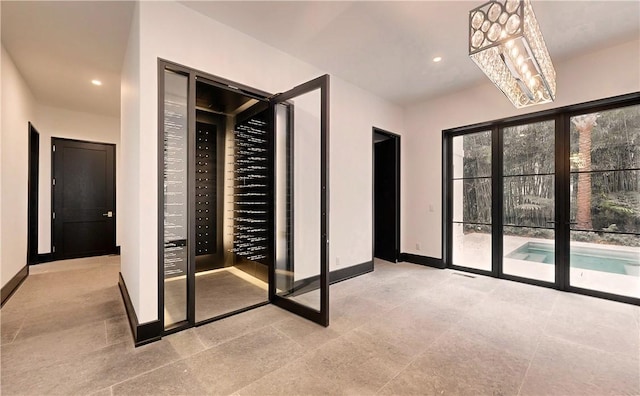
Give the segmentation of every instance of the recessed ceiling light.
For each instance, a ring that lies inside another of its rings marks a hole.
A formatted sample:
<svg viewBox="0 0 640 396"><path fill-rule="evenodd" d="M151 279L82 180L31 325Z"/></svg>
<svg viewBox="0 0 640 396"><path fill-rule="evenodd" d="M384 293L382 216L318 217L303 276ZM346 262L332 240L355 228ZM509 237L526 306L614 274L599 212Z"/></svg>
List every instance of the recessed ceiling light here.
<svg viewBox="0 0 640 396"><path fill-rule="evenodd" d="M438 56L433 58L433 62L437 62L435 63L442 61L442 57Z"/></svg>
<svg viewBox="0 0 640 396"><path fill-rule="evenodd" d="M102 84L103 83L99 80L95 79L91 81L92 84L97 86L101 86Z"/></svg>

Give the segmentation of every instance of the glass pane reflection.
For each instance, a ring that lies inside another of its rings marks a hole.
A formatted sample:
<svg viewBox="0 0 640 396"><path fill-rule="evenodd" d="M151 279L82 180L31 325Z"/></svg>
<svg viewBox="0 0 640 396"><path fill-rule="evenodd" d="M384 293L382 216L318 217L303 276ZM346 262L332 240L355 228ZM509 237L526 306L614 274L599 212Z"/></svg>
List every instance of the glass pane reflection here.
<svg viewBox="0 0 640 396"><path fill-rule="evenodd" d="M169 327L187 319L187 282L188 248L187 161L188 141L187 124L188 120L187 109L188 77L166 70L164 78L165 91L164 95L164 324L165 328Z"/></svg>
<svg viewBox="0 0 640 396"><path fill-rule="evenodd" d="M283 158L282 151L288 152L288 164L277 162L277 183L278 199L276 203L277 235L276 240L277 248L275 282L276 294L319 312L321 307L320 281L321 263L321 171L322 167L321 154L321 90L316 90L294 98L292 106L278 105L277 112L276 150L278 158ZM286 124L289 118L287 111L293 112L293 125ZM292 229L291 238L287 240L285 229Z"/></svg>

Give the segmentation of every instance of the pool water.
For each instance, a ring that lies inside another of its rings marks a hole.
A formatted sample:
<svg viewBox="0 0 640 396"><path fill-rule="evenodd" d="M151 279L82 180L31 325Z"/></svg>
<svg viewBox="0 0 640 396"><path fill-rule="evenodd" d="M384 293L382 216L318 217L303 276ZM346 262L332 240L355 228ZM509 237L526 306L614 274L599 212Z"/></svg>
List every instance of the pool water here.
<svg viewBox="0 0 640 396"><path fill-rule="evenodd" d="M625 275L640 276L640 250L636 252L624 251L612 249L579 246L581 247L571 247L570 258L571 267L584 269ZM555 264L555 258L554 245L549 243L527 242L505 256L509 258L548 264Z"/></svg>

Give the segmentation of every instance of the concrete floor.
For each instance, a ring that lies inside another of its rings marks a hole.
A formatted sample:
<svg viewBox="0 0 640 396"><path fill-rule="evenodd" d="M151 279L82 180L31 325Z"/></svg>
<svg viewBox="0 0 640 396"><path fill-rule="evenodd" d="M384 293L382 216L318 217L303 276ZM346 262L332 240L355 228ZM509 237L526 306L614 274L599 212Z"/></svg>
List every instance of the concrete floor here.
<svg viewBox="0 0 640 396"><path fill-rule="evenodd" d="M368 394L557 395L640 395L640 307L479 276L475 278L411 264L376 261L374 272L331 286L331 327L323 328L271 305L172 335L144 347L134 348L117 284L118 256L65 261L34 266L29 278L1 310L1 395L88 394L100 395L227 394L247 395Z"/></svg>

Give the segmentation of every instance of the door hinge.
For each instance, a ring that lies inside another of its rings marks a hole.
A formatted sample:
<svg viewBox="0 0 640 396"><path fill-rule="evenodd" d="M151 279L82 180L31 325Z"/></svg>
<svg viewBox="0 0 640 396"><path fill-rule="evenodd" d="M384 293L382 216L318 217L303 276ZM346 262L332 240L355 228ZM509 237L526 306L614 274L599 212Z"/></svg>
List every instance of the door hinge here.
<svg viewBox="0 0 640 396"><path fill-rule="evenodd" d="M55 186L56 184L56 180L54 177L52 180L52 185Z"/></svg>
<svg viewBox="0 0 640 396"><path fill-rule="evenodd" d="M56 217L55 212L52 212L52 218L55 220Z"/></svg>
<svg viewBox="0 0 640 396"><path fill-rule="evenodd" d="M55 246L52 246L52 251L54 254L56 250Z"/></svg>
<svg viewBox="0 0 640 396"><path fill-rule="evenodd" d="M55 152L56 150L56 146L54 145L52 145L52 151Z"/></svg>

